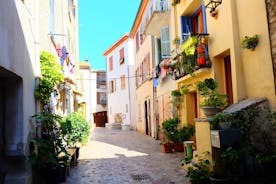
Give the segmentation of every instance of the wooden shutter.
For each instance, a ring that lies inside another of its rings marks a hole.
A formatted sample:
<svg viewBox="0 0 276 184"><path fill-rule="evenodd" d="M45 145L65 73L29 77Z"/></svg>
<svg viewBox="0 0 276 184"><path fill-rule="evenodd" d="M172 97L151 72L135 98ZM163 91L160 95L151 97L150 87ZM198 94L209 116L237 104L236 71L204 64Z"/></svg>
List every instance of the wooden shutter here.
<svg viewBox="0 0 276 184"><path fill-rule="evenodd" d="M119 53L120 55L120 64L123 64L124 62L124 48L120 49Z"/></svg>
<svg viewBox="0 0 276 184"><path fill-rule="evenodd" d="M120 77L121 81L121 89L125 89L125 75L123 75Z"/></svg>
<svg viewBox="0 0 276 184"><path fill-rule="evenodd" d="M98 104L102 103L100 101L100 92L97 92L97 104Z"/></svg>
<svg viewBox="0 0 276 184"><path fill-rule="evenodd" d="M139 40L140 36L139 38L139 30L136 34L136 40L135 38L136 44L136 53L139 49L140 44Z"/></svg>
<svg viewBox="0 0 276 184"><path fill-rule="evenodd" d="M109 71L112 71L113 69L113 59L112 55L109 59Z"/></svg>
<svg viewBox="0 0 276 184"><path fill-rule="evenodd" d="M204 23L202 11L202 8L199 9L193 14L192 19L192 25L193 33L197 34L202 33L204 33Z"/></svg>
<svg viewBox="0 0 276 184"><path fill-rule="evenodd" d="M169 28L168 26L164 26L166 27L162 27L161 30L161 48L162 58L168 58L166 57L170 56L170 43Z"/></svg>
<svg viewBox="0 0 276 184"><path fill-rule="evenodd" d="M185 33L186 35L192 32L193 31L192 28L192 17L190 16L181 16L181 27L182 37L182 41L184 41L185 37Z"/></svg>
<svg viewBox="0 0 276 184"><path fill-rule="evenodd" d="M147 54L147 60L146 58L147 64L147 75L150 75L151 71L150 62L150 53Z"/></svg>

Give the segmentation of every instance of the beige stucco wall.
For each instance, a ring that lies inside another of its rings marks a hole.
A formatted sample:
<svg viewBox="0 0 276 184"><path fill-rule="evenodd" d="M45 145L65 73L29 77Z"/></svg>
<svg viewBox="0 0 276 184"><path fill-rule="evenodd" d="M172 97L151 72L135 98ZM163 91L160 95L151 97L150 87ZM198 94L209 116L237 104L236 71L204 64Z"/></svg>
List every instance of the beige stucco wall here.
<svg viewBox="0 0 276 184"><path fill-rule="evenodd" d="M276 106L274 82L268 26L265 1L253 0L233 0L229 1L222 1L221 5L217 7L218 13L217 18L213 18L209 14L210 9L206 9L207 31L209 33L208 46L210 59L212 63L212 67L206 71L197 71L195 77L186 76L178 80L178 86L185 84L192 84L191 91L196 93L195 83L200 80L211 77L217 79L219 83L219 91L225 94L226 90L224 64L224 57L230 56L231 60L232 79L234 104L243 98L258 97L267 97L272 107ZM208 150L210 150L210 131L206 123L200 123L196 122L196 129L197 153ZM201 1L183 0L176 7L177 15L175 19L178 23L177 27L179 38L181 34L180 15L191 15L197 8ZM259 43L254 51L242 48L241 43L244 36L252 36L256 34L259 35ZM180 111L182 124L186 124L189 118L188 110L189 104L185 96ZM198 116L201 117L203 116L198 104ZM198 103L200 103L200 97L197 92ZM206 5L210 0L205 0Z"/></svg>
<svg viewBox="0 0 276 184"><path fill-rule="evenodd" d="M232 67L232 74L234 102L236 102L244 98L250 97L263 96L267 97L270 101L271 105L275 106L275 100L274 81L271 56L268 31L267 24L267 20L264 1L253 0L245 0L243 1L224 1L218 8L218 18L216 19L212 17L207 13L207 26L209 35L209 49L210 57L213 62L215 68L219 69L224 56L230 54ZM254 51L242 48L241 42L245 35L252 36L256 34L259 35L259 44ZM223 76L219 70L216 70L212 72L216 78L220 78ZM248 4L250 4L250 8L248 8ZM220 79L218 80L222 81L225 79Z"/></svg>
<svg viewBox="0 0 276 184"><path fill-rule="evenodd" d="M145 119L145 106L144 104L147 99L150 99L150 109L151 129L151 134L153 137L154 133L154 124L153 103L153 85L152 80L146 80L141 86L136 89L136 102L137 106L136 113L137 114L136 121L136 125L137 131L142 132L140 133L145 133L145 126L146 128ZM135 68L139 68L138 67L142 62L148 53L151 53L152 49L152 44L151 36L146 36L146 37L139 49L136 53L135 58ZM150 54L150 61L150 65L152 65L152 54Z"/></svg>

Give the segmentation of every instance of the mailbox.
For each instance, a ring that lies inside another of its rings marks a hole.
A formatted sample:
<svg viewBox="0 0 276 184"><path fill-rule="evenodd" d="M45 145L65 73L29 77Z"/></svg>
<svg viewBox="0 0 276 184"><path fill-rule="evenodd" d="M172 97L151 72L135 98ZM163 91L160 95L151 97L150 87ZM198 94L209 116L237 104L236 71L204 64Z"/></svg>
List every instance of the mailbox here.
<svg viewBox="0 0 276 184"><path fill-rule="evenodd" d="M222 148L228 146L230 146L234 144L238 141L239 141L240 137L240 129L226 129L224 130L211 130L211 142L212 146L218 148Z"/></svg>

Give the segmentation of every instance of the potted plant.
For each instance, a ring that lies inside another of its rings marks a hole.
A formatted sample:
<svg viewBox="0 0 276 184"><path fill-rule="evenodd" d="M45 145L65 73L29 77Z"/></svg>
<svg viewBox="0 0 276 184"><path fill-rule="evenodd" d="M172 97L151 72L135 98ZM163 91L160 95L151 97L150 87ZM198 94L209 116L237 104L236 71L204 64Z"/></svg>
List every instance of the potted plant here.
<svg viewBox="0 0 276 184"><path fill-rule="evenodd" d="M188 141L190 138L191 137L194 135L195 131L195 130L194 126L189 124L190 125L184 126L177 131L176 132L176 138L173 140L174 144L174 148L176 152L182 152L184 151L184 147L183 143L184 141Z"/></svg>
<svg viewBox="0 0 276 184"><path fill-rule="evenodd" d="M33 146L30 146L30 153L29 160L32 166L33 170L37 171L42 177L46 183L58 183L60 179L60 174L62 170L67 168L67 162L69 157L66 145L64 143L64 139L62 138L61 131L58 125L61 120L61 117L55 114L52 114L48 112L44 112L36 115L37 120L41 125L41 136L36 137L31 141Z"/></svg>
<svg viewBox="0 0 276 184"><path fill-rule="evenodd" d="M181 85L179 89L180 94L183 95L187 94L189 91L189 86L191 85Z"/></svg>
<svg viewBox="0 0 276 184"><path fill-rule="evenodd" d="M171 95L172 99L171 98L171 103L177 107L175 108L179 108L182 101L182 95L179 89L176 89L171 91Z"/></svg>
<svg viewBox="0 0 276 184"><path fill-rule="evenodd" d="M211 171L211 163L209 159L207 158L209 153L207 152L203 154L205 155L199 156L200 155L195 155L195 159L191 162L188 165L188 169L186 177L188 177L190 180L192 184L208 184L209 182L209 178Z"/></svg>
<svg viewBox="0 0 276 184"><path fill-rule="evenodd" d="M68 115L64 117L60 124L62 134L66 141L68 146L71 147L76 148L76 155L77 159L79 155L79 146L76 145L79 143L86 143L88 140L89 135L91 126L90 125L83 116L81 112L73 112Z"/></svg>
<svg viewBox="0 0 276 184"><path fill-rule="evenodd" d="M174 118L170 118L164 121L163 120L162 127L163 133L165 137L166 140L167 141L162 144L162 147L170 148L172 149L173 147L173 141L174 143L177 139L178 141L178 131L177 127L178 127L180 121L178 117L172 117ZM169 151L167 152L172 152L172 150L167 150Z"/></svg>
<svg viewBox="0 0 276 184"><path fill-rule="evenodd" d="M200 105L201 105L202 111L203 109L205 115L208 117L212 116L220 111L226 106L227 102L227 95L219 93L217 90L218 84L218 82L211 78L207 79L203 80L205 81L201 81L196 84L197 88L200 92L200 94L203 98L203 100Z"/></svg>
<svg viewBox="0 0 276 184"><path fill-rule="evenodd" d="M258 45L259 39L258 35L253 35L255 36L245 36L242 41L242 44L243 48L252 49L250 50L254 51L256 46Z"/></svg>

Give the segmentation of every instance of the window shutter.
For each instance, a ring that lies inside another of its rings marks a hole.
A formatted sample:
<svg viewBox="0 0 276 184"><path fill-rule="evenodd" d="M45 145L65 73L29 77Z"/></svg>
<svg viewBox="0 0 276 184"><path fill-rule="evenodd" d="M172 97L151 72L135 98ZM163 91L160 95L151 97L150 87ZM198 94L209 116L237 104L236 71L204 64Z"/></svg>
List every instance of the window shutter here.
<svg viewBox="0 0 276 184"><path fill-rule="evenodd" d="M182 41L184 41L185 35L186 34L188 34L192 32L192 17L190 16L181 16L181 25L182 37Z"/></svg>
<svg viewBox="0 0 276 184"><path fill-rule="evenodd" d="M170 56L170 43L169 28L167 25L166 27L162 27L161 30L161 48L162 58L166 58L166 57Z"/></svg>
<svg viewBox="0 0 276 184"><path fill-rule="evenodd" d="M119 52L120 56L120 64L123 64L124 62L124 48L121 48Z"/></svg>
<svg viewBox="0 0 276 184"><path fill-rule="evenodd" d="M107 91L110 95L111 91L111 81L108 81L107 89L108 87Z"/></svg>
<svg viewBox="0 0 276 184"><path fill-rule="evenodd" d="M150 53L148 53L147 56L147 75L150 75L151 71L150 64Z"/></svg>
<svg viewBox="0 0 276 184"><path fill-rule="evenodd" d="M100 94L101 93L97 92L97 104L100 104Z"/></svg>
<svg viewBox="0 0 276 184"><path fill-rule="evenodd" d="M112 71L113 69L113 59L112 55L109 59L109 71Z"/></svg>

